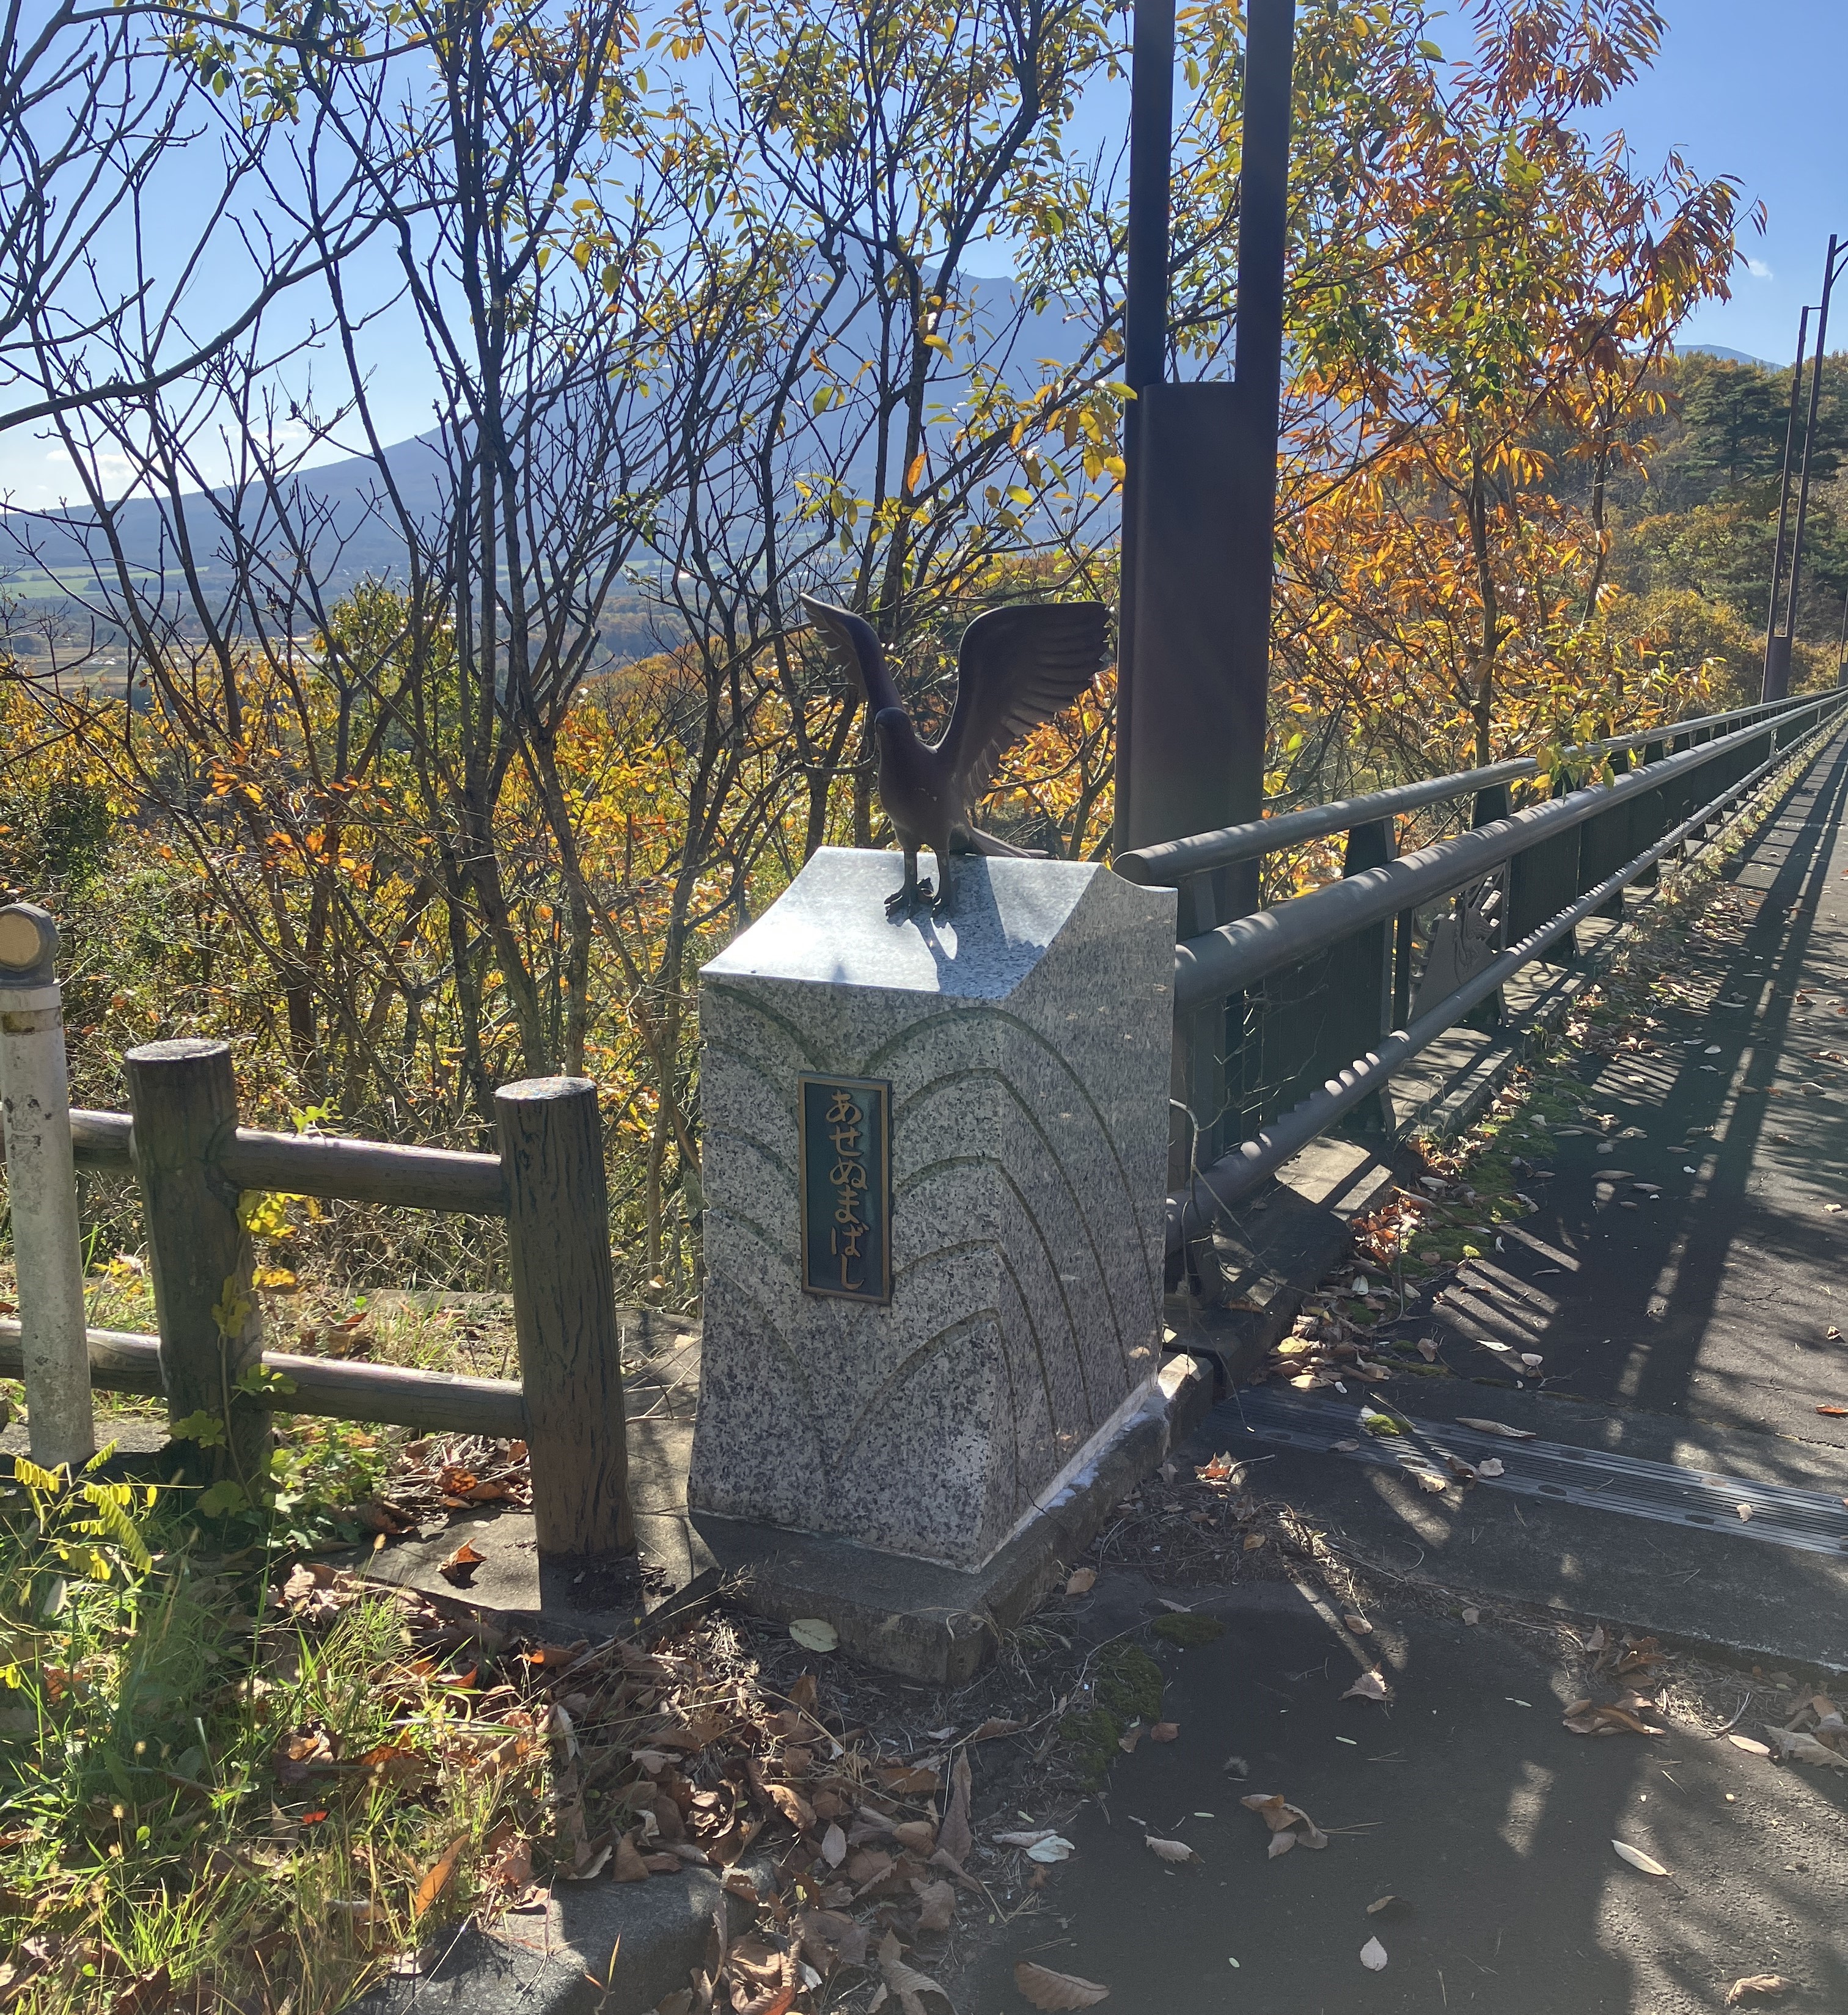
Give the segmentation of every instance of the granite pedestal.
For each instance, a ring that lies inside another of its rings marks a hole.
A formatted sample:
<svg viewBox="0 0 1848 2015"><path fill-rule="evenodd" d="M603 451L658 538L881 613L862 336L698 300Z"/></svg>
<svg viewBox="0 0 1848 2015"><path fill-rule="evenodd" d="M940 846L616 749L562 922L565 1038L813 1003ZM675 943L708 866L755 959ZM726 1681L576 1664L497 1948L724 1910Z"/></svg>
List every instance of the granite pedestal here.
<svg viewBox="0 0 1848 2015"><path fill-rule="evenodd" d="M705 1247L704 1349L689 1495L694 1513L978 1573L1104 1463L1109 1450L1157 1411L1174 921L1173 893L1132 886L1096 864L1001 858L958 860L954 918L888 921L882 906L901 877L896 854L825 849L764 917L703 969L701 983ZM804 1290L803 1079L888 1087L890 1299L841 1299Z"/></svg>

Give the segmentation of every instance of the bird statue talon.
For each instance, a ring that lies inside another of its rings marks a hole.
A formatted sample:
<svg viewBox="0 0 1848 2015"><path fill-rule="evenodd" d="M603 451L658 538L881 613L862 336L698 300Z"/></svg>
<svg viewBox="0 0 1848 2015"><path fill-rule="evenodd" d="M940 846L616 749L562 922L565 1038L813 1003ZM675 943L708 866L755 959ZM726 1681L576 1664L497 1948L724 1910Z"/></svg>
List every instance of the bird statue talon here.
<svg viewBox="0 0 1848 2015"><path fill-rule="evenodd" d="M933 893L933 882L927 878L921 881L908 883L885 899L885 908L889 918L898 919L914 917L921 908L929 908Z"/></svg>

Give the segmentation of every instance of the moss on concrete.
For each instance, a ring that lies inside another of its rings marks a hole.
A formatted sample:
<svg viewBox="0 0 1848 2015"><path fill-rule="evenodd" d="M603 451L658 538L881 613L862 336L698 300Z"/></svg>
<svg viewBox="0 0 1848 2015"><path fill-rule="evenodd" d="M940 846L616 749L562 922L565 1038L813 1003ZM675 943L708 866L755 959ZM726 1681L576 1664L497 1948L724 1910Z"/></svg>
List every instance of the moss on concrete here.
<svg viewBox="0 0 1848 2015"><path fill-rule="evenodd" d="M1227 1626L1223 1619L1196 1613L1167 1613L1154 1620L1152 1627L1156 1635L1170 1643L1184 1648L1196 1648L1215 1641L1224 1633Z"/></svg>
<svg viewBox="0 0 1848 2015"><path fill-rule="evenodd" d="M1091 1704L1066 1714L1060 1731L1089 1784L1100 1787L1120 1751L1118 1744L1126 1728L1135 1722L1152 1723L1159 1719L1163 1681L1160 1668L1148 1652L1131 1643L1110 1644L1099 1655L1091 1678Z"/></svg>

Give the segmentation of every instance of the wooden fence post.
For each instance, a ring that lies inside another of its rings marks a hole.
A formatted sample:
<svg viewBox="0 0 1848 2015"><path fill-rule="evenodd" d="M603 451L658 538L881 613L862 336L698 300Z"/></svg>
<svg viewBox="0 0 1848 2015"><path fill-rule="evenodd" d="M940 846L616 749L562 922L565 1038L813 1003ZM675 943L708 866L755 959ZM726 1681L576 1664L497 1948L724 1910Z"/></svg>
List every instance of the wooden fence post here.
<svg viewBox="0 0 1848 2015"><path fill-rule="evenodd" d="M585 1557L633 1550L635 1541L627 1487L626 1431L602 1134L595 1086L584 1079L546 1077L508 1084L494 1094L499 1145L505 1183L512 1293L526 1409L538 1545L543 1553Z"/></svg>
<svg viewBox="0 0 1848 2015"><path fill-rule="evenodd" d="M160 1335L160 1363L171 1425L203 1411L225 1421L228 1442L206 1453L203 1466L215 1479L235 1479L250 1489L268 1476L271 1438L268 1411L253 1399L232 1390L241 1373L261 1363L261 1320L251 1281L251 1245L239 1222L238 1191L214 1166L214 1152L236 1130L236 1097L229 1046L223 1042L182 1039L153 1043L128 1051L124 1069L133 1122L133 1156L144 1201Z"/></svg>

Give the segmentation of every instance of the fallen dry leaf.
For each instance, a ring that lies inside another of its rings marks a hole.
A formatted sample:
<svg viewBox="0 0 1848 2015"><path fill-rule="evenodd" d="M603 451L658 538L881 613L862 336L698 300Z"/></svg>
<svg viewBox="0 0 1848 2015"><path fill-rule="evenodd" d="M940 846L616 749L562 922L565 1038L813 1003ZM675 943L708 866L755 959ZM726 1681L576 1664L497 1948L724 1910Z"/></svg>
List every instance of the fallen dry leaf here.
<svg viewBox="0 0 1848 2015"><path fill-rule="evenodd" d="M458 1837L424 1875L412 1899L412 1908L413 1920L421 1918L435 1903L450 1880L466 1839Z"/></svg>
<svg viewBox="0 0 1848 2015"><path fill-rule="evenodd" d="M1474 1626L1479 1622L1480 1612L1479 1608L1473 1605L1466 1605L1461 1611L1462 1620L1465 1625Z"/></svg>
<svg viewBox="0 0 1848 2015"><path fill-rule="evenodd" d="M1505 1466L1499 1458L1484 1459L1477 1467L1477 1474L1482 1478L1499 1478L1505 1474Z"/></svg>
<svg viewBox="0 0 1848 2015"><path fill-rule="evenodd" d="M1447 1478L1420 1470L1409 1471L1422 1489L1430 1494L1442 1494L1447 1488Z"/></svg>
<svg viewBox="0 0 1848 2015"><path fill-rule="evenodd" d="M1199 1861L1200 1858L1192 1847L1185 1842L1145 1835L1145 1845L1165 1863L1178 1864Z"/></svg>
<svg viewBox="0 0 1848 2015"><path fill-rule="evenodd" d="M904 1960L896 1934L889 1929L877 1952L879 1967L887 1991L897 1998L904 2015L935 2015L933 2009L926 2005L926 1996L941 2010L951 2010L949 1997L933 1979L912 1967Z"/></svg>
<svg viewBox="0 0 1848 2015"><path fill-rule="evenodd" d="M1247 1534L1243 1542L1243 1550L1249 1552L1261 1548L1266 1543L1266 1536L1262 1532Z"/></svg>
<svg viewBox="0 0 1848 2015"><path fill-rule="evenodd" d="M636 1847L626 1834L617 1838L611 1870L614 1880L618 1882L633 1882L649 1880L651 1871Z"/></svg>
<svg viewBox="0 0 1848 2015"><path fill-rule="evenodd" d="M839 1868L845 1860L847 1852L847 1836L839 1824L831 1823L824 1834L821 1847L822 1857L830 1868Z"/></svg>
<svg viewBox="0 0 1848 2015"><path fill-rule="evenodd" d="M1357 1439L1347 1439L1336 1441L1329 1444L1330 1452L1350 1453L1357 1451L1361 1445Z"/></svg>
<svg viewBox="0 0 1848 2015"><path fill-rule="evenodd" d="M438 1572L454 1586L466 1588L471 1585L474 1572L484 1561L485 1557L465 1541L439 1564Z"/></svg>
<svg viewBox="0 0 1848 2015"><path fill-rule="evenodd" d="M1343 1615L1343 1621L1346 1627L1354 1634L1364 1636L1372 1633L1373 1627L1368 1621L1358 1615L1347 1614Z"/></svg>
<svg viewBox="0 0 1848 2015"><path fill-rule="evenodd" d="M954 1920L955 1904L955 1891L949 1881L941 1879L929 1883L914 1880L912 1886L921 1905L917 1927L923 1932L941 1933L948 1931Z"/></svg>
<svg viewBox="0 0 1848 2015"><path fill-rule="evenodd" d="M1610 1843L1619 1856L1627 1862L1648 1875L1659 1877L1667 1877L1669 1870L1646 1852L1613 1838Z"/></svg>
<svg viewBox="0 0 1848 2015"><path fill-rule="evenodd" d="M824 1911L801 1912L796 1920L797 1934L804 1952L817 1970L824 1972L830 1970L837 1956L842 1963L857 1967L865 1965L867 1954L868 1929L843 1913Z"/></svg>
<svg viewBox="0 0 1848 2015"><path fill-rule="evenodd" d="M1134 1754L1145 1730L1141 1723L1133 1724L1120 1734L1118 1740L1118 1747L1124 1754Z"/></svg>
<svg viewBox="0 0 1848 2015"><path fill-rule="evenodd" d="M1456 1417L1457 1424L1477 1431L1514 1440L1527 1441L1537 1438L1533 1431L1522 1429L1489 1419L1469 1417Z"/></svg>
<svg viewBox="0 0 1848 2015"><path fill-rule="evenodd" d="M1281 1794L1251 1794L1241 1799L1242 1805L1262 1816L1273 1837L1268 1850L1271 1857L1286 1852L1298 1842L1318 1852L1328 1844L1328 1837L1303 1809L1287 1802Z"/></svg>
<svg viewBox="0 0 1848 2015"><path fill-rule="evenodd" d="M1362 1949L1359 1956L1361 1964L1368 1970L1376 1972L1383 1970L1388 1964L1388 1956L1386 1949L1377 1938L1371 1938Z"/></svg>
<svg viewBox="0 0 1848 2015"><path fill-rule="evenodd" d="M1150 1740L1159 1744L1168 1744L1177 1740L1180 1731L1178 1724L1173 1722L1163 1721L1155 1723L1149 1730Z"/></svg>
<svg viewBox="0 0 1848 2015"><path fill-rule="evenodd" d="M1383 1701L1390 1697L1390 1690L1379 1669L1375 1668L1361 1675L1342 1696L1342 1699L1355 1698L1375 1701Z"/></svg>
<svg viewBox="0 0 1848 2015"><path fill-rule="evenodd" d="M1761 1757L1769 1757L1772 1753L1768 1745L1752 1737L1731 1732L1728 1737L1729 1742L1746 1753Z"/></svg>
<svg viewBox="0 0 1848 2015"><path fill-rule="evenodd" d="M951 1795L939 1831L938 1845L960 1868L965 1862L974 1842L969 1816L972 1780L971 1770L965 1751L958 1753L951 1773Z"/></svg>
<svg viewBox="0 0 1848 2015"><path fill-rule="evenodd" d="M1729 1989L1725 1999L1728 2006L1737 2006L1749 2000L1777 1999L1793 1991L1796 1983L1781 1976L1774 1974L1762 1974L1738 1978Z"/></svg>
<svg viewBox="0 0 1848 2015"><path fill-rule="evenodd" d="M807 1831L814 1825L816 1816L807 1801L789 1786L773 1783L768 1787L770 1797L782 1816L799 1831Z"/></svg>
<svg viewBox="0 0 1848 2015"><path fill-rule="evenodd" d="M1394 1905L1400 1904L1404 1900L1394 1894L1388 1894L1375 1899L1366 1907L1366 1915L1375 1915Z"/></svg>
<svg viewBox="0 0 1848 2015"><path fill-rule="evenodd" d="M1066 1585L1065 1593L1069 1597L1075 1597L1089 1592L1094 1586L1097 1578L1095 1568L1083 1565L1071 1574Z"/></svg>
<svg viewBox="0 0 1848 2015"><path fill-rule="evenodd" d="M516 1837L503 1849L489 1870L489 1878L499 1885L518 1892L524 1891L532 1882L532 1866L530 1844Z"/></svg>
<svg viewBox="0 0 1848 2015"><path fill-rule="evenodd" d="M1753 1507L1748 1503L1740 1503L1735 1505L1735 1510L1739 1518L1742 1521L1748 1521L1753 1516Z"/></svg>
<svg viewBox="0 0 1848 2015"><path fill-rule="evenodd" d="M796 1618L789 1624L789 1630L791 1639L805 1649L823 1654L833 1651L838 1646L838 1635L833 1626L822 1618Z"/></svg>
<svg viewBox="0 0 1848 2015"><path fill-rule="evenodd" d="M1110 1990L1102 1984L1023 1960L1016 1963L1014 1976L1017 1988L1036 2009L1049 2011L1071 2010L1094 2006L1107 1997Z"/></svg>
<svg viewBox="0 0 1848 2015"><path fill-rule="evenodd" d="M1017 1720L991 1718L976 1729L969 1739L972 1742L979 1742L1007 1736L1020 1731L1026 1725Z"/></svg>
<svg viewBox="0 0 1848 2015"><path fill-rule="evenodd" d="M1829 1767L1848 1772L1848 1755L1841 1755L1807 1733L1784 1729L1767 1729L1778 1746L1781 1761L1793 1761L1820 1767Z"/></svg>
<svg viewBox="0 0 1848 2015"><path fill-rule="evenodd" d="M1569 1706L1562 1723L1569 1731L1580 1735L1597 1736L1628 1732L1647 1737L1666 1737L1667 1731L1648 1726L1624 1704L1595 1704L1588 1699L1582 1699Z"/></svg>

